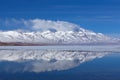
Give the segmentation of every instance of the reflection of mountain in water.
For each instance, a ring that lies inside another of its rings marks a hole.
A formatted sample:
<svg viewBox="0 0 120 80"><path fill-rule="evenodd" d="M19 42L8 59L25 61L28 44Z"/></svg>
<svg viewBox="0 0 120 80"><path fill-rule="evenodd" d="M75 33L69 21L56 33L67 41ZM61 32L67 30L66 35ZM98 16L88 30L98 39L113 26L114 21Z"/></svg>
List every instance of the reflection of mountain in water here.
<svg viewBox="0 0 120 80"><path fill-rule="evenodd" d="M97 52L85 52L69 50L65 51L61 50L0 50L0 71L3 72L1 71L14 72L41 72L57 70L59 71L60 70L64 70L72 68L79 65L80 64L84 62L92 60L96 58L100 58L106 55L107 53L103 52L105 53Z"/></svg>

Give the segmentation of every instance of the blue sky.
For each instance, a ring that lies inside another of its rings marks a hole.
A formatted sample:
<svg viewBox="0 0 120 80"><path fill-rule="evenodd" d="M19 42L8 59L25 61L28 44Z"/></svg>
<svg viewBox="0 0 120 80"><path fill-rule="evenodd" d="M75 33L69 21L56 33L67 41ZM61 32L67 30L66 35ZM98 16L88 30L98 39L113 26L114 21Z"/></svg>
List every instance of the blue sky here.
<svg viewBox="0 0 120 80"><path fill-rule="evenodd" d="M107 34L120 33L120 0L0 0L0 30L13 30L19 28L24 29L24 27L15 25L12 25L12 27L8 25L6 26L2 24L5 20L14 19L27 19L25 20L40 18L40 19L53 20L58 20L71 22L80 25L84 28L97 32L99 32ZM11 24L13 24L12 22Z"/></svg>

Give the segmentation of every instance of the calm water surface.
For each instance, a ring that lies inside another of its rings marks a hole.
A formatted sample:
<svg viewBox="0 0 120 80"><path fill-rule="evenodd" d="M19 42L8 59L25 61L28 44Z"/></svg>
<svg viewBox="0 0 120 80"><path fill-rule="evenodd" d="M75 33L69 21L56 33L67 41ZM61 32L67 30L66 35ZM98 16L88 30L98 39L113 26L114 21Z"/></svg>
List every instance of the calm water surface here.
<svg viewBox="0 0 120 80"><path fill-rule="evenodd" d="M96 51L87 51L71 50L0 50L0 80L120 80L120 53L118 52L114 52Z"/></svg>

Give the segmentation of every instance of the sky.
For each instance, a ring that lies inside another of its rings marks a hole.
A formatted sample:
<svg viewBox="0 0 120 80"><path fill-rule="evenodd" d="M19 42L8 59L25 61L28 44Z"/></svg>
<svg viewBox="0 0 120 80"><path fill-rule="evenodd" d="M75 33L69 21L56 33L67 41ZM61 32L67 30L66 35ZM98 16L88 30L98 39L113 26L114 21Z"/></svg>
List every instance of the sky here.
<svg viewBox="0 0 120 80"><path fill-rule="evenodd" d="M0 30L8 30L23 29L27 29L21 24L23 20L26 21L40 19L46 20L61 21L65 21L77 24L86 29L87 29L91 30L95 32L99 32L103 33L108 34L120 33L120 0L0 0ZM6 26L6 23L9 23L9 25L7 24Z"/></svg>

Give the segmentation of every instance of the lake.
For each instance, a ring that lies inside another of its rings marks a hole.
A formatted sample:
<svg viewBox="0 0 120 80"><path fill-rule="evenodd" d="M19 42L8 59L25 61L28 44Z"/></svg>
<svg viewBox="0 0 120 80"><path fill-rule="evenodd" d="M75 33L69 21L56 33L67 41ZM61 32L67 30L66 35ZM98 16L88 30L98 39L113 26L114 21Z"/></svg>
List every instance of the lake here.
<svg viewBox="0 0 120 80"><path fill-rule="evenodd" d="M8 47L2 46L4 47L0 47L0 80L120 80L120 51L119 46L82 46L58 46L42 46L44 47L38 46L23 47L19 46L15 47L9 46Z"/></svg>

